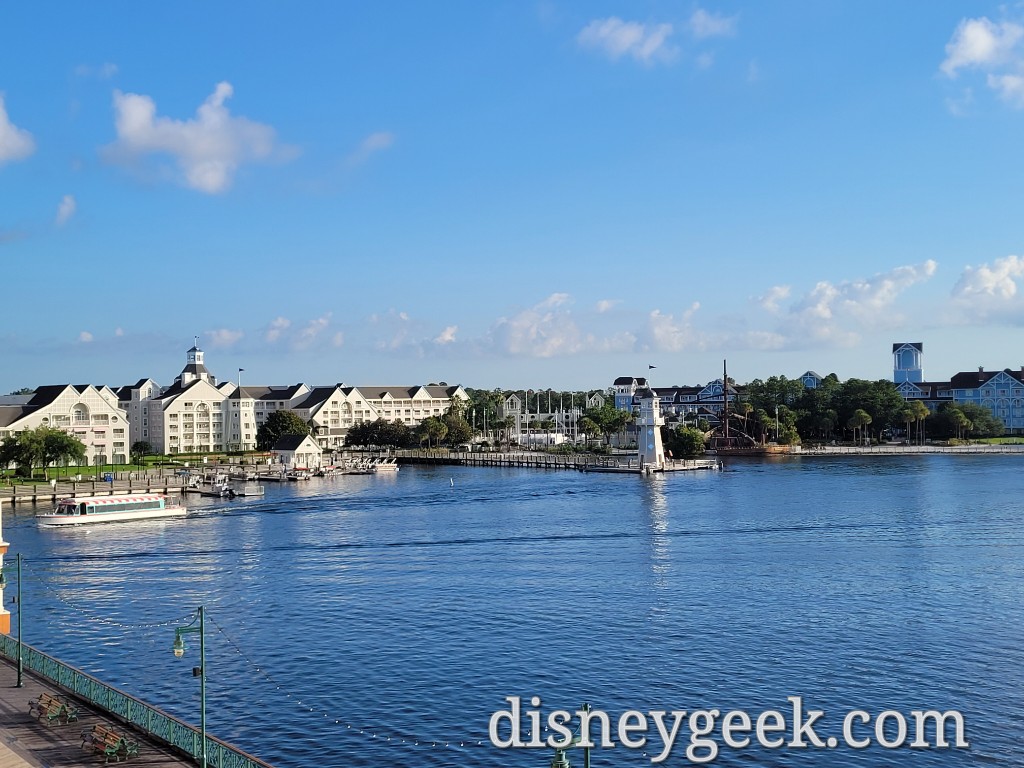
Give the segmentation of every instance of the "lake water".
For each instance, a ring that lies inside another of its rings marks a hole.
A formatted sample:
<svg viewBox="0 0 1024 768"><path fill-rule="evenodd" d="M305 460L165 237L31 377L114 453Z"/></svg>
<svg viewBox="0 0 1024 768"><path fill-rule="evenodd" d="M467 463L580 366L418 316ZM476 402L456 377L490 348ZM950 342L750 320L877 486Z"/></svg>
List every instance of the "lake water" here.
<svg viewBox="0 0 1024 768"><path fill-rule="evenodd" d="M650 478L525 470L408 467L393 476L350 476L268 487L264 499L190 500L191 515L182 521L100 525L73 530L37 529L28 507L5 511L4 536L24 558L24 640L190 722L198 723L197 647L179 661L170 652L177 620L206 605L209 731L278 766L548 766L551 748L498 750L487 742L488 720L512 696L541 696L543 712L588 703L617 717L624 709L790 711L789 695L827 713L817 732L839 735L845 711L955 709L964 713L971 749L721 749L715 766L873 766L1024 765L1024 513L1024 459L1012 456L924 456L732 461L723 472L697 472ZM621 747L592 752L593 766L650 766L650 753ZM666 765L686 765L686 729Z"/></svg>

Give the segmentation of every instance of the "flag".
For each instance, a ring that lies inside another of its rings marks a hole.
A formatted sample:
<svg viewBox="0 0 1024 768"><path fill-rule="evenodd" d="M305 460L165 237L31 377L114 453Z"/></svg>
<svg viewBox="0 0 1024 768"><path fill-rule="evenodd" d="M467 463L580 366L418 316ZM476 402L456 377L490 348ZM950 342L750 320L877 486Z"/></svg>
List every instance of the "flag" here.
<svg viewBox="0 0 1024 768"><path fill-rule="evenodd" d="M650 369L654 369L657 367L653 365L649 365L648 367L650 371Z"/></svg>
<svg viewBox="0 0 1024 768"><path fill-rule="evenodd" d="M240 372L244 372L246 370L243 368L239 368L238 370L239 374Z"/></svg>

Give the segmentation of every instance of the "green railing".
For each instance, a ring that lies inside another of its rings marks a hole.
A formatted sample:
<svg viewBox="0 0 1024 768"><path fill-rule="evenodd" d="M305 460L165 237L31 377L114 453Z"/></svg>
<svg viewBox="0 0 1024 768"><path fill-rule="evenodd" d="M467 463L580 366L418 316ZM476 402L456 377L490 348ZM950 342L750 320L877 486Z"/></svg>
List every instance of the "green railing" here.
<svg viewBox="0 0 1024 768"><path fill-rule="evenodd" d="M135 726L153 738L181 750L198 761L201 753L199 730L155 708L28 645L21 645L23 667L124 722ZM207 764L212 768L272 768L272 766L207 734ZM0 654L17 664L19 649L18 640L10 635L0 635Z"/></svg>

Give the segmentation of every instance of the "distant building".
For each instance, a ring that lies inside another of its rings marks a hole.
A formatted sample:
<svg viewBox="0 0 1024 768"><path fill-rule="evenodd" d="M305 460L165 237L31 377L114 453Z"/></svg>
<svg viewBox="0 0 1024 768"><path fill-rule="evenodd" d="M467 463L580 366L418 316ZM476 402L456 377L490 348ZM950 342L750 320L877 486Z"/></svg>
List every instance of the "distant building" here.
<svg viewBox="0 0 1024 768"><path fill-rule="evenodd" d="M0 397L0 440L21 432L43 426L60 429L78 438L86 448L86 460L90 465L115 464L127 464L130 447L129 426L126 412L119 407L117 395L107 386L61 384L39 387L30 395Z"/></svg>
<svg viewBox="0 0 1024 768"><path fill-rule="evenodd" d="M282 435L271 449L277 463L291 470L300 469L315 470L321 468L323 451L314 438L309 435Z"/></svg>
<svg viewBox="0 0 1024 768"><path fill-rule="evenodd" d="M894 383L899 384L906 382L915 383L920 383L924 381L922 359L923 361L923 343L895 343L891 346L894 360L894 368L893 379Z"/></svg>
<svg viewBox="0 0 1024 768"><path fill-rule="evenodd" d="M389 421L399 420L415 428L426 416L441 416L456 398L468 403L469 397L461 386L438 385L394 387L345 387L341 384L314 388L303 383L275 386L254 386L218 381L205 366L204 354L197 344L186 352L186 364L171 386L163 390L151 379L142 379L137 384L119 388L117 396L122 408L129 414L135 440L146 440L158 454L255 450L257 432L273 412L291 410L310 426L314 440L324 449L337 449L343 446L345 436L352 425L383 418Z"/></svg>
<svg viewBox="0 0 1024 768"><path fill-rule="evenodd" d="M905 400L922 402L934 413L944 403L976 405L986 410L1003 423L1008 434L1024 434L1024 366L1017 370L985 371L982 366L975 371L957 373L948 381L923 381L923 343L893 344L894 366L894 380L900 393Z"/></svg>

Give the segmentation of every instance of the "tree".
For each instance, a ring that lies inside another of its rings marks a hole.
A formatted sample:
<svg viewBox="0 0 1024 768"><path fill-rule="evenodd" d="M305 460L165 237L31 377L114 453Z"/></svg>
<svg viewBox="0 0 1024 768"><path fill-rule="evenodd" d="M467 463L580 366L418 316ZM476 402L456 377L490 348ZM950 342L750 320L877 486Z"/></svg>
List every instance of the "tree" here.
<svg viewBox="0 0 1024 768"><path fill-rule="evenodd" d="M308 435L310 431L309 425L293 412L286 410L278 410L271 414L256 432L256 444L258 450L266 451L271 449L283 435Z"/></svg>
<svg viewBox="0 0 1024 768"><path fill-rule="evenodd" d="M152 453L153 451L151 444L147 441L141 440L132 443L130 450L131 455L135 458L135 463L141 464L143 457Z"/></svg>
<svg viewBox="0 0 1024 768"><path fill-rule="evenodd" d="M692 427L684 426L674 430L664 426L661 427L663 444L666 450L674 458L692 457L702 455L705 451L705 441L704 434L699 430Z"/></svg>
<svg viewBox="0 0 1024 768"><path fill-rule="evenodd" d="M10 395L26 395L33 394L36 390L29 388L21 388L11 392Z"/></svg>
<svg viewBox="0 0 1024 768"><path fill-rule="evenodd" d="M589 417L582 417L578 423L578 431L583 434L586 440L601 434L601 428L599 424Z"/></svg>
<svg viewBox="0 0 1024 768"><path fill-rule="evenodd" d="M400 419L389 422L381 418L373 422L363 422L355 425L348 430L345 441L345 446L369 446L403 448L408 446L412 441L412 433L408 426Z"/></svg>
<svg viewBox="0 0 1024 768"><path fill-rule="evenodd" d="M61 430L45 426L41 426L34 429L24 431L8 437L0 444L0 466L16 464L19 476L33 477L35 466L42 466L44 470L44 477L49 477L47 467L58 462L81 462L86 456L86 448L78 438Z"/></svg>
<svg viewBox="0 0 1024 768"><path fill-rule="evenodd" d="M448 445L453 446L467 443L472 439L473 433L472 427L460 413L458 410L444 415L441 420L445 428L445 434L443 438Z"/></svg>
<svg viewBox="0 0 1024 768"><path fill-rule="evenodd" d="M854 442L859 445L864 442L863 429L867 426L872 423L872 416L863 409L857 409L850 417L847 421L847 427L853 430L854 436Z"/></svg>
<svg viewBox="0 0 1024 768"><path fill-rule="evenodd" d="M917 433L917 440L919 444L924 444L925 430L924 425L927 418L931 416L931 412L925 404L918 400L911 401L911 408L914 413Z"/></svg>
<svg viewBox="0 0 1024 768"><path fill-rule="evenodd" d="M442 420L434 416L430 416L422 421L416 431L416 434L421 445L425 441L429 449L432 442L437 445L447 436L447 427Z"/></svg>

